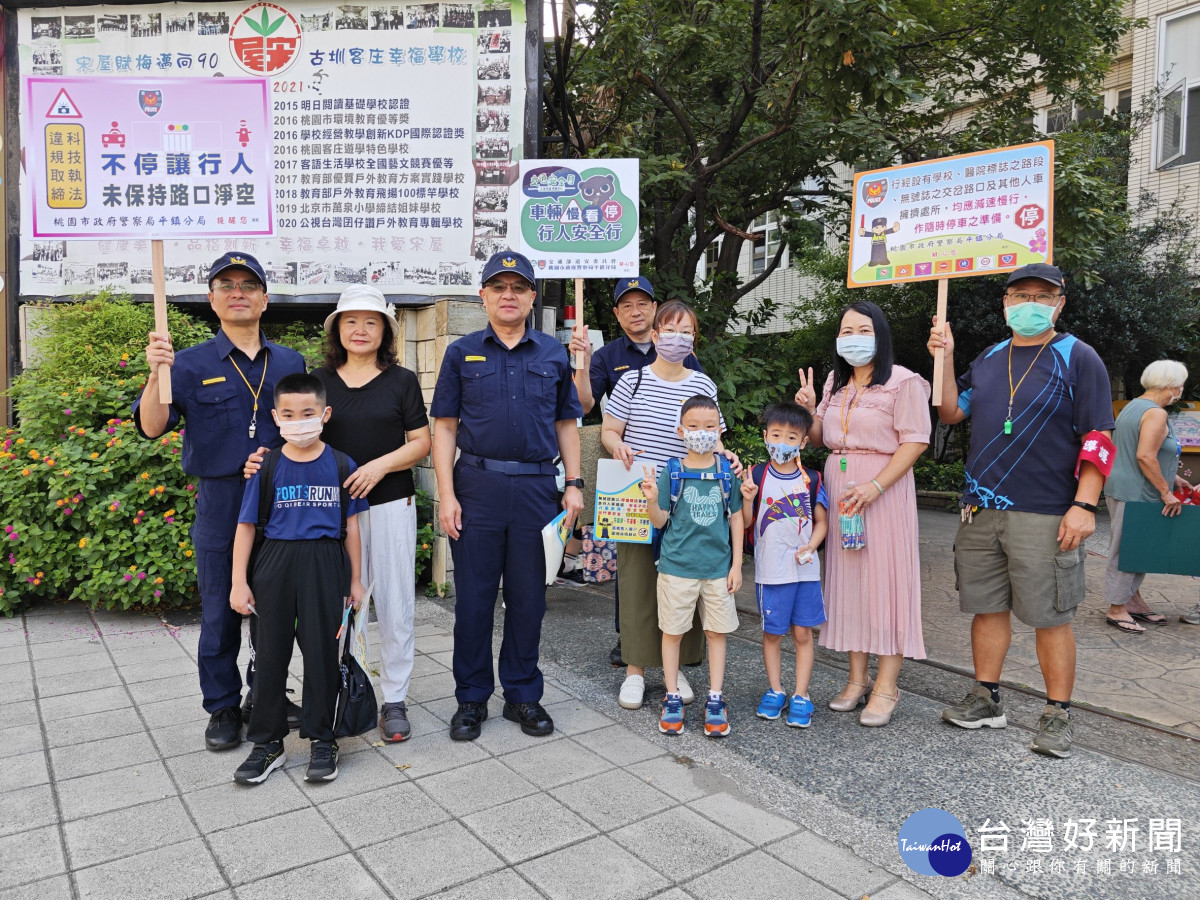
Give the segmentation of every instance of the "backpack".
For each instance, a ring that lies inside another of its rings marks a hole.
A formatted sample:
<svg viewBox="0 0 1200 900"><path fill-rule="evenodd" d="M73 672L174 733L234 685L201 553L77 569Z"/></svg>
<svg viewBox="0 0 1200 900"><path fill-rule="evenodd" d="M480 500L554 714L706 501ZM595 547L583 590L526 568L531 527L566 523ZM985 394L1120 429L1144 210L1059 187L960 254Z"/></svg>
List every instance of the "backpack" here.
<svg viewBox="0 0 1200 900"><path fill-rule="evenodd" d="M728 459L718 452L715 456L717 463L717 471L713 473L705 472L690 472L683 470L681 460L677 458L670 458L667 463L670 488L670 506L668 512L668 521L661 531L665 532L683 491L684 480L717 481L721 484L725 518L728 519L730 515L730 499L733 478Z"/></svg>
<svg viewBox="0 0 1200 900"><path fill-rule="evenodd" d="M752 480L758 489L752 502L751 511L744 534L743 548L752 550L755 540L755 533L765 477L769 464L761 463L752 467ZM815 510L815 504L822 488L822 477L820 472L800 465L803 481ZM799 521L799 528L803 527L803 520Z"/></svg>
<svg viewBox="0 0 1200 900"><path fill-rule="evenodd" d="M269 520L274 498L273 485L275 473L283 448L276 448L265 455L262 461L260 472L258 515L254 540L247 569L248 578L253 571L254 565L265 537L265 529ZM337 468L341 517L339 540L344 542L346 535L347 510L349 503L349 491L344 485L350 474L349 458L343 453L331 447Z"/></svg>

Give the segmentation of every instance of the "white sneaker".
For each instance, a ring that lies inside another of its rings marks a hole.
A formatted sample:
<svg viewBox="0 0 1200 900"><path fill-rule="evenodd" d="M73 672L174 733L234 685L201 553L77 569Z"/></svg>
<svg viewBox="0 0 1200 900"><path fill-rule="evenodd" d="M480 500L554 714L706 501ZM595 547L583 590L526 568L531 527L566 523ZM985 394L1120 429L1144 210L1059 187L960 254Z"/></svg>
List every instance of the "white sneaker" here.
<svg viewBox="0 0 1200 900"><path fill-rule="evenodd" d="M639 675L630 675L624 681L619 692L619 705L626 709L639 709L643 704L645 688L644 677Z"/></svg>
<svg viewBox="0 0 1200 900"><path fill-rule="evenodd" d="M677 681L678 690L685 705L692 703L695 698L695 692L681 670L679 670Z"/></svg>

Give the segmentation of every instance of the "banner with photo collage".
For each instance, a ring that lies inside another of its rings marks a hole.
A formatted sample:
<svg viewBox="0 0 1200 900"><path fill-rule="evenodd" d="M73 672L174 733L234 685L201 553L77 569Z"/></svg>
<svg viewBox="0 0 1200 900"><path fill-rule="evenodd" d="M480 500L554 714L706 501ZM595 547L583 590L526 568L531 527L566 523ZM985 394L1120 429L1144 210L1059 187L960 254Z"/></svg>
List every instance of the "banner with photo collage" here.
<svg viewBox="0 0 1200 900"><path fill-rule="evenodd" d="M272 134L239 139L272 141L275 194L275 235L261 238L197 238L165 241L167 294L174 297L203 294L210 261L230 249L253 253L264 264L273 296L335 296L346 284L372 284L396 298L475 293L482 262L510 242L509 186L515 183L524 148L526 109L526 5L508 0L334 4L309 0L273 2L43 8L18 12L19 61L21 77L140 78L263 78L267 80ZM106 286L140 295L151 292L149 245L133 224L148 217L236 214L237 209L196 209L189 191L172 191L152 197L108 190L104 209L75 211L112 227L112 239L62 241L33 238L28 179L21 180L20 294L28 298L80 294ZM135 131L147 134L147 126L204 128L177 108L145 106ZM119 147L100 132L86 135L98 154L123 152L133 166L138 147ZM21 91L21 133L29 140L34 118Z"/></svg>

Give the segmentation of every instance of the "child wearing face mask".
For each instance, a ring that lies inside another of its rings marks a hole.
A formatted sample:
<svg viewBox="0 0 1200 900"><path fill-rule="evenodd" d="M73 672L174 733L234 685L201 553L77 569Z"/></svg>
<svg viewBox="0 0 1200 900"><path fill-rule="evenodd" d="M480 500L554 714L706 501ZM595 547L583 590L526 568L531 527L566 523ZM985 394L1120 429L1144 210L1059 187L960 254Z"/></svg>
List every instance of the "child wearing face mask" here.
<svg viewBox="0 0 1200 900"><path fill-rule="evenodd" d="M320 440L323 425L330 416L324 384L312 374L294 373L281 378L275 387L273 415L286 445L270 454L246 485L234 542L231 606L243 615L254 613L259 617L255 653L255 700L246 736L255 748L233 777L236 783L258 785L286 761L282 740L286 735L286 683L293 644L298 638L304 665L301 736L313 742L306 781L322 783L336 779L338 751L333 728L334 707L339 685L338 633L345 606L362 602L364 590L360 580L360 541L356 515L368 508L367 499L351 499L338 468L351 475L357 466ZM261 491L269 490L274 495L252 572L249 563L255 544ZM268 473L272 484L261 484Z"/></svg>
<svg viewBox="0 0 1200 900"><path fill-rule="evenodd" d="M660 471L656 483L652 469L645 466L641 489L647 500L650 520L663 534L659 560L657 590L659 627L662 632L662 659L667 692L662 704L659 729L664 734L681 734L684 730L684 705L678 685L681 639L690 629L698 605L707 643L711 686L705 706L705 734L710 737L723 737L730 733L727 705L722 693L727 634L738 629L738 620L733 594L742 586L742 498L725 463L714 454L720 440L720 415L716 402L706 395L696 395L683 402L677 433L689 452L678 464L678 481L672 485L673 460Z"/></svg>
<svg viewBox="0 0 1200 900"><path fill-rule="evenodd" d="M810 727L814 706L808 694L814 656L813 628L826 622L821 586L820 560L816 552L826 537L829 502L819 472L803 467L798 461L813 422L812 413L790 400L767 407L763 415L763 437L771 462L754 466L741 486L741 494L752 510L748 518L747 543L754 548L756 593L763 625L763 656L769 687L760 700L756 715L767 720L778 720L786 707L786 725L799 728ZM790 631L796 651L795 690L790 698L783 692L781 669L781 638Z"/></svg>

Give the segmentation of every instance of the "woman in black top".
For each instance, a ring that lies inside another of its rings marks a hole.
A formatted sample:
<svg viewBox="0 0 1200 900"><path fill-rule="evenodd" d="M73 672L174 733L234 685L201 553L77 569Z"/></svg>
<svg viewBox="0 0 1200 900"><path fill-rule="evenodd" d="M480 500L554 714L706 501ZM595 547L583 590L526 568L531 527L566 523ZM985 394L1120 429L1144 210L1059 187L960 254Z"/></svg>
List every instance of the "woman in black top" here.
<svg viewBox="0 0 1200 900"><path fill-rule="evenodd" d="M353 498L366 497L371 508L358 517L362 544L362 580L371 587L379 625L383 698L379 727L384 741L401 741L411 734L405 703L414 660L416 505L412 468L430 452L430 428L417 375L397 363L397 327L392 307L377 288L355 284L342 292L336 309L326 320L326 364L313 373L325 384L331 413L322 436L330 445L350 456L359 466L346 484Z"/></svg>

